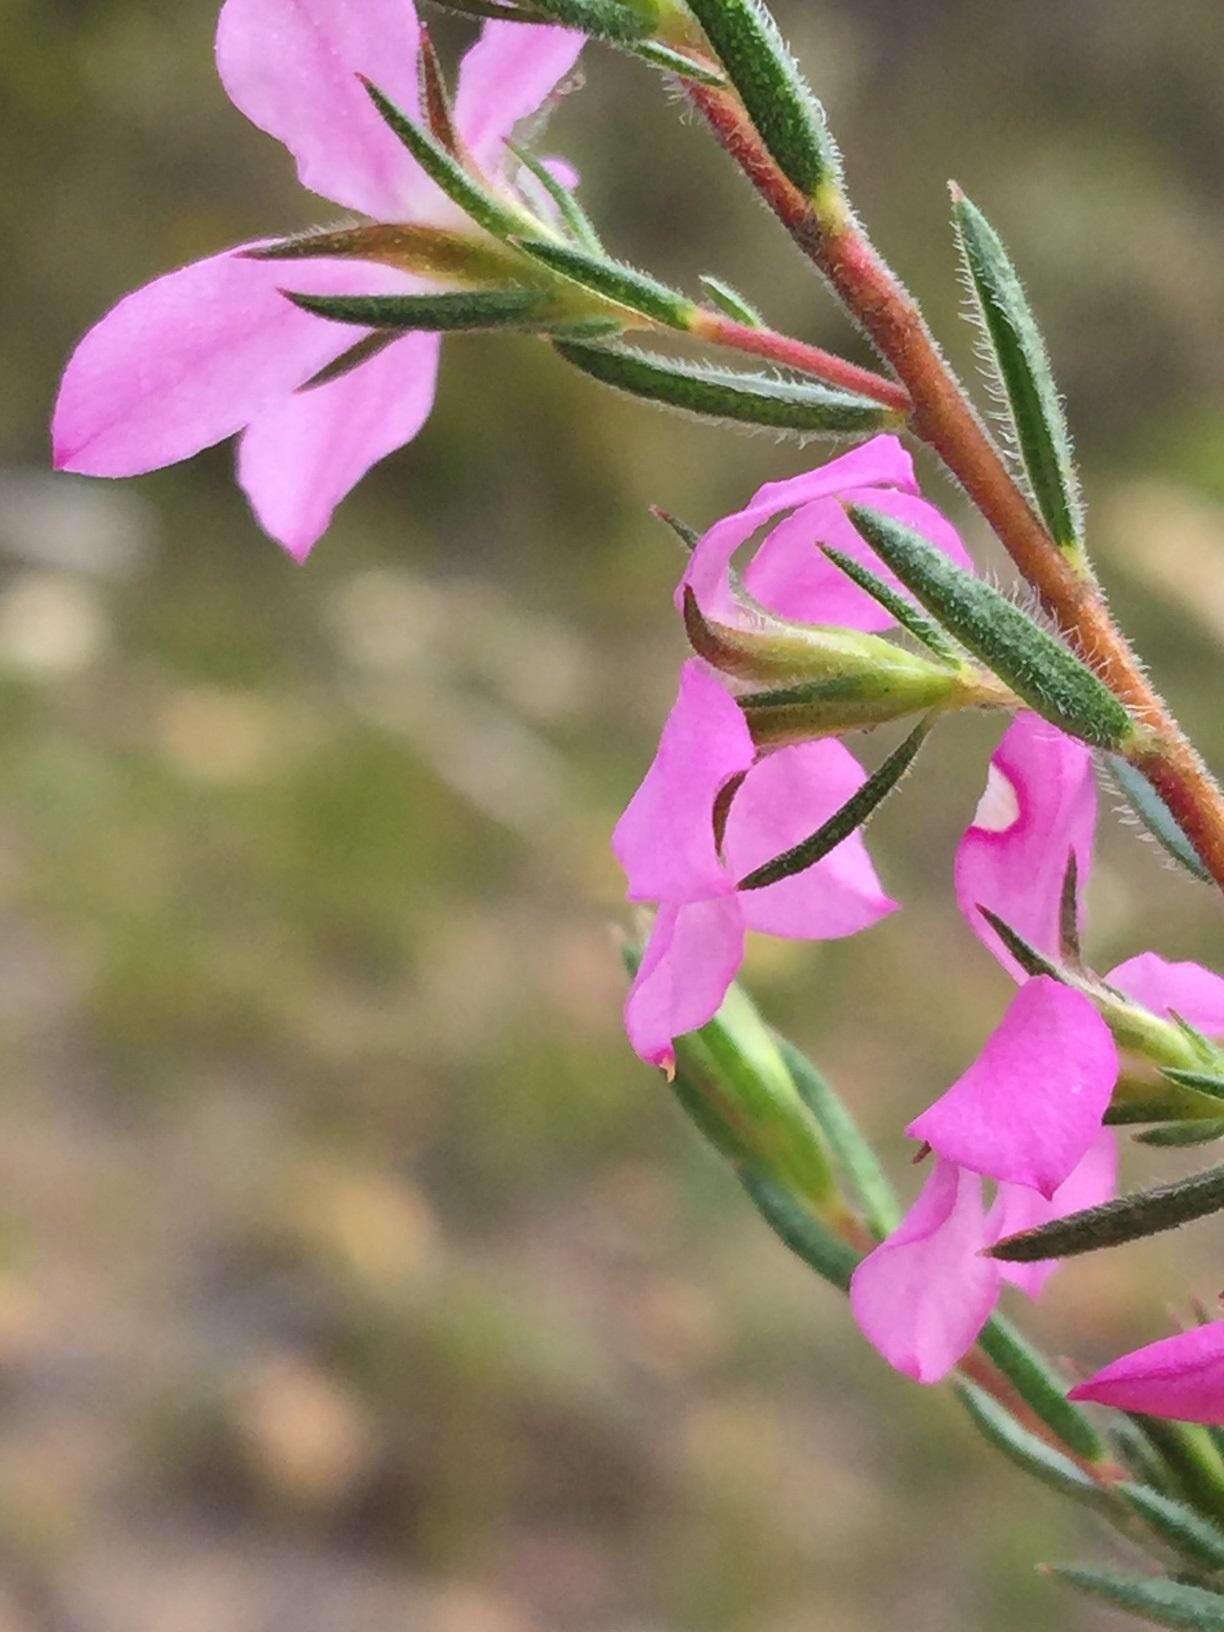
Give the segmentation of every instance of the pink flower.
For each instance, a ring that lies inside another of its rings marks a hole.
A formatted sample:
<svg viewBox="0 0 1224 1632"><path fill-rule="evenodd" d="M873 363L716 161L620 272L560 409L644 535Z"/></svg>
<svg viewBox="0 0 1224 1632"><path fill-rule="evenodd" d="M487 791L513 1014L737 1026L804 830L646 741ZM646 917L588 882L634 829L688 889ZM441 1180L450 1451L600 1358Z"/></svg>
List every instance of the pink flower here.
<svg viewBox="0 0 1224 1632"><path fill-rule="evenodd" d="M245 259L238 249L189 265L126 297L81 341L66 370L53 422L54 459L59 469L103 477L130 476L175 463L240 431L238 478L262 526L300 561L326 529L336 505L375 463L416 436L433 405L439 341L437 334L410 332L353 371L305 393L298 389L357 342L366 331L314 317L293 305L278 290L320 294L388 294L417 290L420 282L392 267L336 259L289 263ZM345 207L385 222L456 226L457 213L382 121L356 76L366 73L411 117L416 114L419 29L411 0L226 0L219 21L216 61L234 105L292 152L304 185ZM535 112L574 63L584 37L569 30L492 22L463 61L455 116L476 159L495 170L502 163L504 139L519 120Z"/></svg>
<svg viewBox="0 0 1224 1632"><path fill-rule="evenodd" d="M641 1058L669 1069L676 1037L703 1025L714 1016L743 958L745 934L750 929L795 939L828 939L858 933L896 908L881 888L860 833L855 833L808 871L759 890L738 892L737 881L808 836L864 782L862 769L840 742L828 740L787 748L759 760L739 705L701 663L693 659L684 666L677 701L665 726L655 760L616 828L612 844L629 880L629 900L659 903L659 913L625 1009L630 1040Z"/></svg>
<svg viewBox="0 0 1224 1632"><path fill-rule="evenodd" d="M1224 1426L1224 1321L1218 1320L1162 1340L1123 1356L1071 1391L1070 1398L1182 1421Z"/></svg>
<svg viewBox="0 0 1224 1632"><path fill-rule="evenodd" d="M677 592L677 606L682 610L685 589L691 588L704 615L714 621L741 625L745 616L729 582L732 557L763 528L772 527L753 553L742 578L744 589L762 605L786 619L876 632L891 627L890 615L821 553L820 545L833 547L868 567L900 594L906 592L848 521L842 505L853 502L878 508L923 534L963 567L972 570L971 561L955 530L933 506L919 496L911 458L895 436L881 434L839 458L797 477L763 486L745 509L718 521L699 541Z"/></svg>

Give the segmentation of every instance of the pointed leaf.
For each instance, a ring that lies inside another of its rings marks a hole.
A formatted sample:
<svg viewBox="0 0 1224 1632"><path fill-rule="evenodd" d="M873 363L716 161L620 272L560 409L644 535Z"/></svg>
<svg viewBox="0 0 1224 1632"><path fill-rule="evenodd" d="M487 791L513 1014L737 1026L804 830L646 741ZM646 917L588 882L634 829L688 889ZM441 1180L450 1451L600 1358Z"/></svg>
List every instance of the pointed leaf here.
<svg viewBox="0 0 1224 1632"><path fill-rule="evenodd" d="M1030 976L1044 975L1067 983L1064 971L1056 964L1035 948L994 911L979 902L977 908L987 923L996 933L1006 949L1020 966L1024 973Z"/></svg>
<svg viewBox="0 0 1224 1632"><path fill-rule="evenodd" d="M1033 1262L1102 1249L1149 1236L1224 1210L1224 1165L1156 1189L1126 1196L1001 1240L988 1255L1009 1262Z"/></svg>
<svg viewBox="0 0 1224 1632"><path fill-rule="evenodd" d="M970 286L980 312L1001 385L1008 403L1015 440L1036 505L1057 544L1075 550L1082 544L1082 515L1078 484L1064 412L1051 371L1048 354L1022 286L1001 241L980 210L957 189L953 191L953 212L959 246Z"/></svg>
<svg viewBox="0 0 1224 1632"><path fill-rule="evenodd" d="M1134 1136L1134 1142L1148 1146L1162 1148L1177 1148L1190 1147L1212 1143L1224 1138L1224 1118L1174 1123L1167 1126L1154 1128Z"/></svg>
<svg viewBox="0 0 1224 1632"><path fill-rule="evenodd" d="M737 884L738 890L749 891L766 887L807 870L821 860L868 820L878 807L900 783L926 739L933 722L928 719L921 722L841 808L807 839L750 873Z"/></svg>
<svg viewBox="0 0 1224 1632"><path fill-rule="evenodd" d="M537 181L554 203L563 222L576 243L595 255L602 254L602 246L592 222L572 191L561 183L538 157L509 139L505 145Z"/></svg>
<svg viewBox="0 0 1224 1632"><path fill-rule="evenodd" d="M1176 822L1161 796L1140 770L1118 755L1106 755L1105 763L1131 807L1146 829L1184 869L1201 882L1212 883L1211 875L1186 836Z"/></svg>
<svg viewBox="0 0 1224 1632"><path fill-rule="evenodd" d="M1152 1530L1196 1565L1211 1571L1224 1571L1224 1533L1213 1523L1182 1503L1140 1484L1122 1484L1117 1487L1119 1493L1149 1524Z"/></svg>
<svg viewBox="0 0 1224 1632"><path fill-rule="evenodd" d="M1015 1327L1002 1316L996 1315L984 1327L978 1339L979 1346L1007 1378L1029 1407L1073 1452L1091 1462L1100 1461L1105 1453L1102 1441L1086 1412L1067 1398L1068 1385L1066 1381L1037 1350L1033 1349Z"/></svg>
<svg viewBox="0 0 1224 1632"><path fill-rule="evenodd" d="M1020 1425L1005 1408L975 1384L963 1381L956 1383L956 1392L975 1424L990 1442L1007 1457L1033 1476L1062 1494L1100 1507L1108 1500L1099 1487L1068 1458Z"/></svg>
<svg viewBox="0 0 1224 1632"><path fill-rule="evenodd" d="M635 350L588 345L558 344L556 349L565 360L601 382L635 396L703 416L791 431L801 434L869 434L900 425L901 416L867 399L816 385L764 375L711 370Z"/></svg>
<svg viewBox="0 0 1224 1632"><path fill-rule="evenodd" d="M549 298L537 291L483 290L432 295L374 296L318 296L282 291L296 306L331 321L384 329L448 331L533 327L532 318L548 311Z"/></svg>
<svg viewBox="0 0 1224 1632"><path fill-rule="evenodd" d="M671 530L680 541L687 552L691 553L700 541L701 533L695 528L678 518L662 507L652 505L650 513Z"/></svg>
<svg viewBox="0 0 1224 1632"><path fill-rule="evenodd" d="M378 330L364 337L299 387L299 393L309 392L343 377L381 353L402 336L395 330Z"/></svg>
<svg viewBox="0 0 1224 1632"><path fill-rule="evenodd" d="M853 522L901 580L940 622L1037 712L1072 735L1094 746L1116 748L1134 739L1134 725L1125 707L1083 662L992 586L962 569L926 539L884 513L859 506L846 507Z"/></svg>
<svg viewBox="0 0 1224 1632"><path fill-rule="evenodd" d="M680 330L687 330L697 309L691 300L654 279L622 264L588 254L572 246L545 242L521 236L513 240L516 248L584 288L655 321Z"/></svg>
<svg viewBox="0 0 1224 1632"><path fill-rule="evenodd" d="M242 259L282 260L350 258L394 266L402 270L474 285L504 282L525 270L525 263L495 243L443 228L408 224L379 223L331 231L305 233L241 252Z"/></svg>
<svg viewBox="0 0 1224 1632"><path fill-rule="evenodd" d="M418 61L419 99L427 120L430 132L437 143L449 154L462 162L462 139L455 125L453 113L444 75L428 27L423 22L419 24L419 52Z"/></svg>
<svg viewBox="0 0 1224 1632"><path fill-rule="evenodd" d="M536 10L555 23L577 29L596 37L619 43L634 43L651 35L653 19L647 6L622 3L618 0L533 0Z"/></svg>
<svg viewBox="0 0 1224 1632"><path fill-rule="evenodd" d="M788 1190L772 1181L755 1175L740 1173L741 1181L761 1216L783 1243L821 1277L840 1290L847 1291L852 1274L859 1261L859 1254L846 1242L804 1208Z"/></svg>
<svg viewBox="0 0 1224 1632"><path fill-rule="evenodd" d="M1069 853L1060 897L1059 928L1060 953L1064 961L1072 967L1082 969L1082 956L1079 927L1079 898L1078 865L1074 848Z"/></svg>
<svg viewBox="0 0 1224 1632"><path fill-rule="evenodd" d="M948 662L959 664L960 655L956 647L937 623L906 597L899 594L869 568L842 552L828 546L822 546L823 552L840 570L889 612L896 622L930 650Z"/></svg>
<svg viewBox="0 0 1224 1632"><path fill-rule="evenodd" d="M1172 1580L1150 1577L1126 1577L1109 1572L1069 1566L1051 1566L1049 1572L1082 1593L1111 1603L1158 1626L1179 1629L1183 1632L1224 1632L1224 1596Z"/></svg>
<svg viewBox="0 0 1224 1632"><path fill-rule="evenodd" d="M433 0L442 9L460 15L480 19L490 19L524 23L539 23L547 20L542 13L523 6L499 3L499 0Z"/></svg>
<svg viewBox="0 0 1224 1632"><path fill-rule="evenodd" d="M1211 1429L1203 1425L1160 1418L1133 1412L1133 1419L1157 1448L1172 1471L1180 1487L1177 1493L1199 1510L1218 1521L1224 1522L1224 1459Z"/></svg>
<svg viewBox="0 0 1224 1632"><path fill-rule="evenodd" d="M1178 1085L1215 1099L1224 1099L1224 1075L1170 1067L1165 1067L1162 1072L1163 1076Z"/></svg>
<svg viewBox="0 0 1224 1632"><path fill-rule="evenodd" d="M758 0L689 0L689 5L702 26L768 150L791 182L810 198L823 186L837 183L840 173L839 159L820 106L783 41L769 12Z"/></svg>
<svg viewBox="0 0 1224 1632"><path fill-rule="evenodd" d="M750 303L726 282L711 275L702 274L699 280L716 306L732 319L752 328L760 328L764 326L763 318Z"/></svg>
<svg viewBox="0 0 1224 1632"><path fill-rule="evenodd" d="M687 54L673 49L657 41L644 39L629 45L624 45L622 49L662 71L717 89L726 89L728 85L726 77L714 64L697 61Z"/></svg>

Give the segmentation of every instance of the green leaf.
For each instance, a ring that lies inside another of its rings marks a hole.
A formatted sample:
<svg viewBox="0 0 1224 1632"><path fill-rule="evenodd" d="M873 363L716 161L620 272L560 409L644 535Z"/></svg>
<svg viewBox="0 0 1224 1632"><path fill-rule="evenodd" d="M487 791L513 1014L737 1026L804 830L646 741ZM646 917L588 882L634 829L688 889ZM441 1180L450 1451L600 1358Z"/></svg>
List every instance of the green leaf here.
<svg viewBox="0 0 1224 1632"><path fill-rule="evenodd" d="M533 0L535 9L556 23L583 31L595 37L619 43L631 44L649 36L655 21L655 8L646 4L635 5L622 3L618 0Z"/></svg>
<svg viewBox="0 0 1224 1632"><path fill-rule="evenodd" d="M1039 714L1081 740L1098 747L1117 748L1133 739L1134 725L1125 707L1067 647L1048 633L997 590L954 563L938 547L884 513L853 504L847 507L851 520L911 592L957 638Z"/></svg>
<svg viewBox="0 0 1224 1632"><path fill-rule="evenodd" d="M1224 1099L1224 1076L1216 1074L1172 1067L1165 1067L1162 1072L1163 1076L1178 1085L1215 1099Z"/></svg>
<svg viewBox="0 0 1224 1632"><path fill-rule="evenodd" d="M555 349L568 362L600 382L640 398L703 416L811 435L869 434L901 424L901 415L867 399L814 384L785 380L762 374L745 374L709 369L630 349L558 343Z"/></svg>
<svg viewBox="0 0 1224 1632"><path fill-rule="evenodd" d="M1074 1255L1118 1245L1158 1233L1224 1210L1224 1166L1220 1166L1150 1191L1128 1195L1004 1239L990 1249L990 1256L1008 1262L1029 1262Z"/></svg>
<svg viewBox="0 0 1224 1632"><path fill-rule="evenodd" d="M1214 1524L1187 1506L1141 1484L1122 1484L1116 1487L1118 1493L1144 1518L1152 1530L1196 1565L1211 1571L1224 1571L1224 1533Z"/></svg>
<svg viewBox="0 0 1224 1632"><path fill-rule="evenodd" d="M335 359L325 366L298 388L298 393L305 393L319 388L345 376L383 351L401 337L396 331L378 330L365 336Z"/></svg>
<svg viewBox="0 0 1224 1632"><path fill-rule="evenodd" d="M852 1185L873 1235L882 1241L901 1221L900 1207L877 1158L841 1099L806 1055L787 1039L777 1036L778 1045L800 1095L819 1123L835 1159Z"/></svg>
<svg viewBox="0 0 1224 1632"><path fill-rule="evenodd" d="M1031 494L1055 541L1066 549L1078 549L1082 544L1082 508L1068 429L1046 349L1023 288L1000 239L980 210L958 190L953 188L953 212L957 237L968 281L980 313L1001 386L1009 406L1016 447L1026 473Z"/></svg>
<svg viewBox="0 0 1224 1632"><path fill-rule="evenodd" d="M1047 976L1066 984L1066 976L1061 968L1034 947L995 912L981 903L977 903L977 910L999 937L1005 948L1028 976Z"/></svg>
<svg viewBox="0 0 1224 1632"><path fill-rule="evenodd" d="M752 328L764 328L764 320L754 307L737 291L723 280L704 273L699 280L715 305L734 320Z"/></svg>
<svg viewBox="0 0 1224 1632"><path fill-rule="evenodd" d="M1112 1603L1136 1616L1163 1627L1181 1629L1185 1632L1224 1632L1224 1596L1172 1580L1150 1577L1126 1577L1109 1572L1069 1566L1051 1566L1049 1572L1083 1594Z"/></svg>
<svg viewBox="0 0 1224 1632"><path fill-rule="evenodd" d="M799 1204L786 1188L758 1175L740 1172L741 1181L761 1216L780 1240L806 1264L829 1283L844 1292L848 1290L852 1274L859 1261L859 1254L846 1242Z"/></svg>
<svg viewBox="0 0 1224 1632"><path fill-rule="evenodd" d="M988 1440L1007 1457L1034 1477L1062 1494L1098 1507L1107 1505L1108 1499L1099 1487L1068 1458L1025 1429L996 1401L975 1384L960 1380L956 1385L956 1392L976 1425Z"/></svg>
<svg viewBox="0 0 1224 1632"><path fill-rule="evenodd" d="M1224 1118L1179 1122L1170 1125L1151 1129L1134 1136L1134 1142L1148 1146L1162 1148L1183 1148L1212 1143L1224 1138Z"/></svg>
<svg viewBox="0 0 1224 1632"><path fill-rule="evenodd" d="M507 328L528 329L550 308L548 297L537 291L487 290L420 295L362 296L333 296L306 294L284 290L285 297L303 310L332 321L381 329L451 331Z"/></svg>
<svg viewBox="0 0 1224 1632"><path fill-rule="evenodd" d="M1211 875L1186 836L1176 822L1161 796L1139 769L1120 756L1105 755L1104 762L1123 794L1145 828L1180 865L1195 878L1206 883L1212 883Z"/></svg>
<svg viewBox="0 0 1224 1632"><path fill-rule="evenodd" d="M1078 970L1083 970L1083 963L1079 929L1079 893L1078 864L1075 852L1072 848L1068 853L1067 865L1064 871L1059 907L1059 936L1060 954L1065 963Z"/></svg>
<svg viewBox="0 0 1224 1632"><path fill-rule="evenodd" d="M623 45L622 49L658 69L712 88L725 89L728 83L726 77L715 66L697 61L685 53L673 49L653 40L640 40L632 44Z"/></svg>
<svg viewBox="0 0 1224 1632"><path fill-rule="evenodd" d="M907 597L900 594L866 566L840 551L828 546L822 546L823 552L840 570L890 613L896 622L934 653L950 663L960 663L960 652L941 628Z"/></svg>
<svg viewBox="0 0 1224 1632"><path fill-rule="evenodd" d="M1075 1403L1067 1399L1068 1386L1065 1380L1025 1339L1005 1317L995 1315L984 1327L978 1340L980 1347L1006 1377L1037 1416L1074 1452L1090 1462L1100 1461L1105 1453L1102 1441L1088 1415Z"/></svg>
<svg viewBox="0 0 1224 1632"><path fill-rule="evenodd" d="M659 323L684 331L688 329L697 308L691 300L654 279L622 264L588 254L572 246L545 242L519 236L512 241L519 250L582 287Z"/></svg>
<svg viewBox="0 0 1224 1632"><path fill-rule="evenodd" d="M594 225L572 191L564 186L538 157L511 140L507 140L505 145L537 181L554 203L565 226L577 244L596 256L602 254L602 246Z"/></svg>
<svg viewBox="0 0 1224 1632"><path fill-rule="evenodd" d="M662 507L652 505L650 513L672 531L684 547L690 554L696 547L702 535L696 528L678 518Z"/></svg>
<svg viewBox="0 0 1224 1632"><path fill-rule="evenodd" d="M810 198L824 185L837 183L840 172L839 159L820 106L783 41L772 17L760 0L689 0L689 6L700 22L768 150L791 182Z"/></svg>
<svg viewBox="0 0 1224 1632"><path fill-rule="evenodd" d="M515 5L498 3L498 0L432 0L439 8L459 15L480 19L492 19L523 23L538 23L546 20L543 13Z"/></svg>
<svg viewBox="0 0 1224 1632"><path fill-rule="evenodd" d="M801 873L814 866L867 821L902 780L925 741L934 721L927 719L919 724L904 741L839 809L809 837L750 873L738 882L739 891L750 891L766 887Z"/></svg>
<svg viewBox="0 0 1224 1632"><path fill-rule="evenodd" d="M1133 1412L1132 1418L1157 1448L1176 1478L1179 1488L1177 1494L1186 1499L1197 1510L1224 1523L1224 1459L1211 1429L1203 1425L1178 1422Z"/></svg>

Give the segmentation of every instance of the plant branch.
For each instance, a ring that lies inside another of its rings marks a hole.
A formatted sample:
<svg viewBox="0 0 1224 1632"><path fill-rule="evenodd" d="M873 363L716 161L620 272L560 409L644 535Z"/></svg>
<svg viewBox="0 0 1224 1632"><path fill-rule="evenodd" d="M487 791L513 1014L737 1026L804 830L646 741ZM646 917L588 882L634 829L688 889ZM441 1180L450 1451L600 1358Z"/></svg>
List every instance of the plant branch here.
<svg viewBox="0 0 1224 1632"><path fill-rule="evenodd" d="M870 398L906 416L913 410L913 400L905 386L872 370L855 364L835 354L764 327L755 327L702 308L688 333L711 344L767 359L782 366L820 379L826 383Z"/></svg>

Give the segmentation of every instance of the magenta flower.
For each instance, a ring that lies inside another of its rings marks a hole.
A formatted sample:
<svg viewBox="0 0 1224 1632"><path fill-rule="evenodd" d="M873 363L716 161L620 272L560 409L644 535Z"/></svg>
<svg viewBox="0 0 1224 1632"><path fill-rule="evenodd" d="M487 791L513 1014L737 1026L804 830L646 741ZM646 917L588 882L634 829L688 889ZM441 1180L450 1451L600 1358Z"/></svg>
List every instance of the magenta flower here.
<svg viewBox="0 0 1224 1632"><path fill-rule="evenodd" d="M1157 1417L1224 1426L1224 1321L1218 1320L1159 1341L1119 1358L1070 1392L1071 1400L1089 1401Z"/></svg>
<svg viewBox="0 0 1224 1632"><path fill-rule="evenodd" d="M770 527L742 574L743 586L756 601L783 618L877 633L892 626L889 614L823 555L819 546L830 546L863 563L902 595L901 585L849 522L842 505L847 503L873 506L921 533L963 567L972 571L972 563L956 531L934 507L919 496L911 458L895 435L879 435L837 459L797 477L763 486L745 509L720 520L699 540L676 595L681 611L685 589L691 588L707 619L739 625L746 616L729 583L732 557L763 528Z"/></svg>
<svg viewBox="0 0 1224 1632"><path fill-rule="evenodd" d="M758 890L739 892L736 881L806 837L839 808L864 781L864 773L847 749L832 739L787 748L759 760L739 705L699 661L684 665L677 701L664 728L655 760L616 828L612 844L628 878L630 901L659 903L659 913L626 1005L626 1025L635 1051L648 1062L670 1069L675 1038L706 1023L716 1012L742 960L748 929L795 939L830 939L857 933L896 909L882 890L860 834L853 834L807 872Z"/></svg>
<svg viewBox="0 0 1224 1632"><path fill-rule="evenodd" d="M383 294L419 291L421 281L395 268L340 259L289 263L245 259L240 247L169 274L124 299L81 341L66 370L53 422L54 464L64 470L104 477L132 476L178 462L241 431L237 476L263 528L300 561L326 529L336 505L377 461L414 438L429 415L435 392L439 340L437 334L410 332L350 372L304 393L298 389L368 332L309 315L278 293ZM305 187L378 221L471 229L383 123L356 76L367 74L411 117L417 112L418 22L410 0L226 0L217 29L217 65L226 90L239 110L290 149ZM584 37L566 29L492 22L464 60L456 97L456 120L475 158L495 174L502 164L505 139L517 122L536 111L573 65Z"/></svg>

